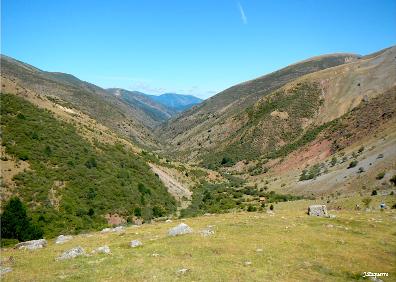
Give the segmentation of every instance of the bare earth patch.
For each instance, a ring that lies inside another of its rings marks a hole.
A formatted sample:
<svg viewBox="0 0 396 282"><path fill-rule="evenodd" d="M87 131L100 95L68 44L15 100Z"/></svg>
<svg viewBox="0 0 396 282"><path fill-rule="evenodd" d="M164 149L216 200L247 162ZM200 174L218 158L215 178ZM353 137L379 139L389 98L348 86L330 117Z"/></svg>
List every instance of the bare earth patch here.
<svg viewBox="0 0 396 282"><path fill-rule="evenodd" d="M154 173L156 173L160 179L164 184L167 188L169 193L175 197L178 201L182 203L182 207L189 204L186 202L191 199L192 192L181 183L177 180L171 175L167 173L164 169L156 165L149 163L150 166Z"/></svg>

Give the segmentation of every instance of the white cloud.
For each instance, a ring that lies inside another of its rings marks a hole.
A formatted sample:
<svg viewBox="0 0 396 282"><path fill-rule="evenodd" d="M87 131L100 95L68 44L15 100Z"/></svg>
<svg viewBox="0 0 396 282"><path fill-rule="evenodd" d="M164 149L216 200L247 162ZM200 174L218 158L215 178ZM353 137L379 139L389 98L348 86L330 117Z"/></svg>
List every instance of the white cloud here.
<svg viewBox="0 0 396 282"><path fill-rule="evenodd" d="M244 24L245 24L249 23L247 22L247 18L245 14L244 10L241 4L240 3L239 1L238 3L239 10L240 12L241 18Z"/></svg>

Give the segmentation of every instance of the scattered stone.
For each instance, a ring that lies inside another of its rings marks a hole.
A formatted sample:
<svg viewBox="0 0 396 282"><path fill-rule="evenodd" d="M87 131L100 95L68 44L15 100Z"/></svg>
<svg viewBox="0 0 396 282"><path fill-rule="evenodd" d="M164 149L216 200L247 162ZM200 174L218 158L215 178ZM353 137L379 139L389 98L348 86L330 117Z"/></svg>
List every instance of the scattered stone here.
<svg viewBox="0 0 396 282"><path fill-rule="evenodd" d="M101 229L101 233L117 232L120 232L124 230L124 226L118 226L114 228L104 228L102 231Z"/></svg>
<svg viewBox="0 0 396 282"><path fill-rule="evenodd" d="M154 253L150 256L155 257L159 257L161 255L157 253Z"/></svg>
<svg viewBox="0 0 396 282"><path fill-rule="evenodd" d="M245 261L244 264L245 266L249 266L252 265L252 262L250 261Z"/></svg>
<svg viewBox="0 0 396 282"><path fill-rule="evenodd" d="M111 252L110 248L107 245L99 247L92 251L92 253L96 253L111 254Z"/></svg>
<svg viewBox="0 0 396 282"><path fill-rule="evenodd" d="M10 267L8 267L0 266L0 275L3 275L7 273L12 271L13 269Z"/></svg>
<svg viewBox="0 0 396 282"><path fill-rule="evenodd" d="M255 252L263 252L263 249L259 248L255 250L257 251Z"/></svg>
<svg viewBox="0 0 396 282"><path fill-rule="evenodd" d="M333 218L331 219L336 218L336 215L331 214L330 213L329 218Z"/></svg>
<svg viewBox="0 0 396 282"><path fill-rule="evenodd" d="M70 235L59 235L56 240L55 243L58 244L62 244L72 239L73 237Z"/></svg>
<svg viewBox="0 0 396 282"><path fill-rule="evenodd" d="M169 223L173 222L171 221L173 220L168 219L164 222Z"/></svg>
<svg viewBox="0 0 396 282"><path fill-rule="evenodd" d="M112 231L112 229L110 228L104 228L105 229L101 230L101 233L107 233Z"/></svg>
<svg viewBox="0 0 396 282"><path fill-rule="evenodd" d="M210 227L203 229L198 232L204 237L208 237L215 234L215 231Z"/></svg>
<svg viewBox="0 0 396 282"><path fill-rule="evenodd" d="M311 217L312 216L329 217L326 206L324 205L310 205L308 208L308 213Z"/></svg>
<svg viewBox="0 0 396 282"><path fill-rule="evenodd" d="M42 248L46 246L47 245L47 241L44 239L40 239L38 240L33 240L19 243L15 245L15 248L18 249L24 249L33 250Z"/></svg>
<svg viewBox="0 0 396 282"><path fill-rule="evenodd" d="M124 226L118 226L114 228L113 227L112 232L120 232L124 230Z"/></svg>
<svg viewBox="0 0 396 282"><path fill-rule="evenodd" d="M172 228L168 231L168 236L174 236L186 234L192 233L193 231L187 224L183 223L182 223L177 226Z"/></svg>
<svg viewBox="0 0 396 282"><path fill-rule="evenodd" d="M177 270L176 274L181 275L183 275L189 272L190 270L191 269L183 268L178 270Z"/></svg>
<svg viewBox="0 0 396 282"><path fill-rule="evenodd" d="M80 256L84 255L85 253L84 249L82 247L78 246L79 247L76 247L64 252L61 256L56 259L58 260L62 260L71 259Z"/></svg>
<svg viewBox="0 0 396 282"><path fill-rule="evenodd" d="M143 223L143 219L140 218L136 218L132 220L132 224L133 222L134 226L138 226L137 227L142 225Z"/></svg>
<svg viewBox="0 0 396 282"><path fill-rule="evenodd" d="M326 225L327 228L331 228L335 227L331 224Z"/></svg>
<svg viewBox="0 0 396 282"><path fill-rule="evenodd" d="M141 241L137 240L132 240L130 243L130 247L135 248L143 245L143 243Z"/></svg>

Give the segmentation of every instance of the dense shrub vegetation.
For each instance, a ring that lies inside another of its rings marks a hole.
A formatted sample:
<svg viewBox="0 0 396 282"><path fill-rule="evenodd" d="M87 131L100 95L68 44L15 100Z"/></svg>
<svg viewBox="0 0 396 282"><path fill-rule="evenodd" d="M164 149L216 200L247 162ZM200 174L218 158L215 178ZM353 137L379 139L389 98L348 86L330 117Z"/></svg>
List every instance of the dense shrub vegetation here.
<svg viewBox="0 0 396 282"><path fill-rule="evenodd" d="M147 220L175 210L175 201L167 192L165 187L150 169L142 157L127 151L122 144L110 145L97 142L93 145L76 132L76 128L70 124L57 120L48 111L39 109L28 102L13 95L1 94L1 114L2 144L5 148L7 153L20 160L28 161L31 168L13 177L17 185L16 193L28 204L32 212L33 219L44 231L48 235L75 232L102 227L105 223L103 215L109 213L117 213L126 217L138 214ZM135 212L140 209L140 213Z"/></svg>
<svg viewBox="0 0 396 282"><path fill-rule="evenodd" d="M301 199L302 197L297 196L277 194L273 191L267 192L255 187L243 186L243 181L241 180L237 181L234 175L228 183L222 183L218 184L204 183L195 188L194 191L191 204L188 208L181 211L181 216L185 217L202 215L206 213L224 213L233 210L245 210L250 212L264 209L266 203L274 203ZM260 202L260 198L264 198L266 202Z"/></svg>

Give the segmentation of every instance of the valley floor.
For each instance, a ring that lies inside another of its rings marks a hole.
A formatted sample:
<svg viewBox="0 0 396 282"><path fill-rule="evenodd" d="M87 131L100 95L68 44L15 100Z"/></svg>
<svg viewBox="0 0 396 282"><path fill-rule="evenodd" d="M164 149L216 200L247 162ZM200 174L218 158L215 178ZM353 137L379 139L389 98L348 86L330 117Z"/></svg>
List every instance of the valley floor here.
<svg viewBox="0 0 396 282"><path fill-rule="evenodd" d="M162 222L127 228L122 233L92 233L75 236L71 241L59 245L50 240L46 248L33 251L16 250L11 248L2 249L2 267L12 267L13 271L3 275L2 281L195 281L350 281L363 279L362 272L389 272L389 277L379 277L384 281L396 281L396 209L379 210L378 206L383 200L389 206L396 204L395 196L372 196L372 211L356 211L352 208L357 204L363 205L360 197L342 198L335 200L340 210L329 211L337 218L317 218L306 215L306 207L316 201L304 200L275 204L274 213L249 213L245 212L203 216L184 220L194 230L193 234L188 234L176 237L167 237L167 230L183 221ZM89 255L63 261L55 261L62 252L81 245ZM91 254L92 249L108 244L113 254ZM215 234L204 238L199 231L209 226L213 227ZM136 239L140 240L144 246L129 248L129 242Z"/></svg>

